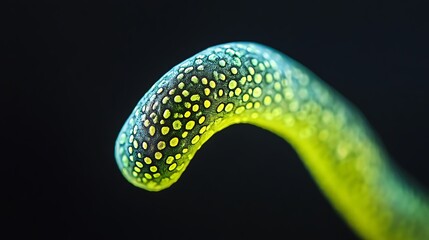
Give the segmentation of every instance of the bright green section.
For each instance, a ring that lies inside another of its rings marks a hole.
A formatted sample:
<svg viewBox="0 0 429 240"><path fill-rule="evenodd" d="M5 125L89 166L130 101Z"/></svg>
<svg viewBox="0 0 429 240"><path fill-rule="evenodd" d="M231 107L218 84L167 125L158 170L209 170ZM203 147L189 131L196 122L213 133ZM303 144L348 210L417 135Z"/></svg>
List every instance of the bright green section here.
<svg viewBox="0 0 429 240"><path fill-rule="evenodd" d="M282 137L293 146L322 190L337 210L357 233L367 239L429 239L429 207L427 195L408 180L396 169L361 115L353 106L306 68L281 53L262 45L251 43L232 43L212 47L184 61L165 74L141 99L120 132L115 147L116 161L126 179L134 185L150 191L157 191L167 188L178 180L197 150L215 133L233 124L246 123L257 125Z"/></svg>

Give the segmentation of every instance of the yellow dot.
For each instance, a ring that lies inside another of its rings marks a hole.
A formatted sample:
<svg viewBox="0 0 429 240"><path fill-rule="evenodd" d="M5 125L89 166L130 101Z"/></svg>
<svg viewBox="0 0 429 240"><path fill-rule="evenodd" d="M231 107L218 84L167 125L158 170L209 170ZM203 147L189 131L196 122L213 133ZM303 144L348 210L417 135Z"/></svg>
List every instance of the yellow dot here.
<svg viewBox="0 0 429 240"><path fill-rule="evenodd" d="M169 109L166 109L163 114L163 116L166 120L167 119L170 117L171 113Z"/></svg>
<svg viewBox="0 0 429 240"><path fill-rule="evenodd" d="M272 74L271 73L267 73L265 76L265 78L268 83L272 82L273 78Z"/></svg>
<svg viewBox="0 0 429 240"><path fill-rule="evenodd" d="M153 176L155 178L157 178L161 176L161 174L159 173L154 173Z"/></svg>
<svg viewBox="0 0 429 240"><path fill-rule="evenodd" d="M218 105L217 110L218 113L222 111L224 108L224 104L222 103Z"/></svg>
<svg viewBox="0 0 429 240"><path fill-rule="evenodd" d="M239 81L241 85L244 85L246 82L246 77L242 77Z"/></svg>
<svg viewBox="0 0 429 240"><path fill-rule="evenodd" d="M176 160L181 158L181 154L179 153L175 155L175 158Z"/></svg>
<svg viewBox="0 0 429 240"><path fill-rule="evenodd" d="M182 151L182 153L184 153L188 152L189 149L188 148L184 148Z"/></svg>
<svg viewBox="0 0 429 240"><path fill-rule="evenodd" d="M225 108L226 113L227 112L230 112L233 108L234 104L232 103L228 103Z"/></svg>
<svg viewBox="0 0 429 240"><path fill-rule="evenodd" d="M196 76L192 76L191 79L192 82L196 84L198 83L198 78Z"/></svg>
<svg viewBox="0 0 429 240"><path fill-rule="evenodd" d="M202 116L200 117L198 122L200 123L198 124L202 124L205 120L206 119L205 116Z"/></svg>
<svg viewBox="0 0 429 240"><path fill-rule="evenodd" d="M133 146L136 150L138 147L138 143L135 139L133 142Z"/></svg>
<svg viewBox="0 0 429 240"><path fill-rule="evenodd" d="M182 100L181 96L180 95L176 95L174 98L174 100L176 103L180 103Z"/></svg>
<svg viewBox="0 0 429 240"><path fill-rule="evenodd" d="M136 161L136 165L140 168L144 167L142 166L144 165L140 162Z"/></svg>
<svg viewBox="0 0 429 240"><path fill-rule="evenodd" d="M200 99L200 95L196 94L195 94L191 96L190 99L192 101L199 101Z"/></svg>
<svg viewBox="0 0 429 240"><path fill-rule="evenodd" d="M221 73L220 75L219 73L219 79L223 81L226 80L226 76L225 75Z"/></svg>
<svg viewBox="0 0 429 240"><path fill-rule="evenodd" d="M186 138L188 136L188 132L186 131L185 130L182 134L182 138Z"/></svg>
<svg viewBox="0 0 429 240"><path fill-rule="evenodd" d="M184 115L185 119L186 118L190 117L191 113L190 111L186 111Z"/></svg>
<svg viewBox="0 0 429 240"><path fill-rule="evenodd" d="M165 104L168 102L169 98L170 97L166 96L162 99L162 103Z"/></svg>
<svg viewBox="0 0 429 240"><path fill-rule="evenodd" d="M228 85L229 89L233 90L233 89L237 87L237 82L235 80L231 80Z"/></svg>
<svg viewBox="0 0 429 240"><path fill-rule="evenodd" d="M145 157L144 160L145 163L147 164L151 164L152 162L152 161L149 157Z"/></svg>
<svg viewBox="0 0 429 240"><path fill-rule="evenodd" d="M265 67L263 63L259 63L258 68L259 66L260 71L264 71L265 69Z"/></svg>
<svg viewBox="0 0 429 240"><path fill-rule="evenodd" d="M142 154L141 153L137 153L137 157L140 158L142 158Z"/></svg>
<svg viewBox="0 0 429 240"><path fill-rule="evenodd" d="M179 139L176 137L175 137L171 139L170 142L170 146L173 147L177 146L179 142Z"/></svg>
<svg viewBox="0 0 429 240"><path fill-rule="evenodd" d="M206 131L207 127L205 126L204 126L199 130L199 134L202 134Z"/></svg>
<svg viewBox="0 0 429 240"><path fill-rule="evenodd" d="M282 90L281 89L281 84L279 82L275 82L274 85L274 89L278 91Z"/></svg>
<svg viewBox="0 0 429 240"><path fill-rule="evenodd" d="M186 97L189 95L189 91L185 90L183 90L182 93L183 96Z"/></svg>
<svg viewBox="0 0 429 240"><path fill-rule="evenodd" d="M276 102L280 102L282 99L282 98L281 94L277 93L274 98L275 103Z"/></svg>
<svg viewBox="0 0 429 240"><path fill-rule="evenodd" d="M202 78L202 82L205 86L208 82L207 78Z"/></svg>
<svg viewBox="0 0 429 240"><path fill-rule="evenodd" d="M205 88L204 91L205 95L208 96L210 95L210 89L209 88Z"/></svg>
<svg viewBox="0 0 429 240"><path fill-rule="evenodd" d="M260 107L261 103L260 105L260 102L255 102L254 104L254 108L256 108L256 109Z"/></svg>
<svg viewBox="0 0 429 240"><path fill-rule="evenodd" d="M246 104L246 109L249 109L253 107L253 103L251 102L250 102Z"/></svg>
<svg viewBox="0 0 429 240"><path fill-rule="evenodd" d="M160 152L155 152L154 156L156 160L157 159L158 160L162 158L162 153Z"/></svg>
<svg viewBox="0 0 429 240"><path fill-rule="evenodd" d="M249 94L245 93L247 94L244 94L242 98L244 102L247 102L249 99Z"/></svg>
<svg viewBox="0 0 429 240"><path fill-rule="evenodd" d="M261 88L257 87L253 90L253 95L254 97L258 97L261 96L262 92Z"/></svg>
<svg viewBox="0 0 429 240"><path fill-rule="evenodd" d="M270 96L265 96L264 100L264 104L266 105L270 105L272 101L272 100Z"/></svg>
<svg viewBox="0 0 429 240"><path fill-rule="evenodd" d="M229 91L228 95L230 96L228 97L233 97L234 95L234 91Z"/></svg>
<svg viewBox="0 0 429 240"><path fill-rule="evenodd" d="M256 74L254 78L256 84L257 83L258 84L262 82L262 78L261 74L257 73L259 74Z"/></svg>
<svg viewBox="0 0 429 240"><path fill-rule="evenodd" d="M187 73L191 72L193 69L193 67L189 67L187 68L186 68L184 72Z"/></svg>
<svg viewBox="0 0 429 240"><path fill-rule="evenodd" d="M251 59L251 62L253 66L256 66L258 64L258 60L256 59Z"/></svg>
<svg viewBox="0 0 429 240"><path fill-rule="evenodd" d="M165 142L163 141L159 141L161 142L158 142L157 146L159 150L163 150L166 146Z"/></svg>
<svg viewBox="0 0 429 240"><path fill-rule="evenodd" d="M193 104L192 111L197 112L199 109L199 105L195 104L194 106Z"/></svg>
<svg viewBox="0 0 429 240"><path fill-rule="evenodd" d="M145 173L144 176L144 177L148 179L152 179L152 177L149 173Z"/></svg>
<svg viewBox="0 0 429 240"><path fill-rule="evenodd" d="M238 72L237 68L233 67L231 69L231 73L235 75L235 74L239 73Z"/></svg>
<svg viewBox="0 0 429 240"><path fill-rule="evenodd" d="M141 169L137 167L135 167L133 168L135 172L141 172Z"/></svg>
<svg viewBox="0 0 429 240"><path fill-rule="evenodd" d="M144 122L144 126L147 127L150 125L150 122L147 118Z"/></svg>
<svg viewBox="0 0 429 240"><path fill-rule="evenodd" d="M209 85L211 88L215 88L216 86L216 85L215 81L211 80L213 81L210 81Z"/></svg>
<svg viewBox="0 0 429 240"><path fill-rule="evenodd" d="M187 102L185 102L184 105L186 108L190 108L191 107L191 103Z"/></svg>
<svg viewBox="0 0 429 240"><path fill-rule="evenodd" d="M235 91L235 95L238 96L240 95L242 91L241 88L236 88Z"/></svg>
<svg viewBox="0 0 429 240"><path fill-rule="evenodd" d="M157 167L155 166L151 166L150 169L150 171L154 173L157 172Z"/></svg>
<svg viewBox="0 0 429 240"><path fill-rule="evenodd" d="M251 75L252 75L256 72L255 71L253 67L249 67L248 70Z"/></svg>
<svg viewBox="0 0 429 240"><path fill-rule="evenodd" d="M181 128L182 124L179 120L175 120L172 125L173 127L173 129L178 130Z"/></svg>
<svg viewBox="0 0 429 240"><path fill-rule="evenodd" d="M168 170L171 171L173 171L177 166L176 162L175 164L174 162L173 164L169 166Z"/></svg>
<svg viewBox="0 0 429 240"><path fill-rule="evenodd" d="M161 133L164 135L168 134L168 133L170 129L169 127L165 126L164 125L161 129Z"/></svg>
<svg viewBox="0 0 429 240"><path fill-rule="evenodd" d="M151 136L155 136L154 135L156 131L155 127L154 126L150 126L149 129L149 133Z"/></svg>
<svg viewBox="0 0 429 240"><path fill-rule="evenodd" d="M204 102L204 106L205 108L209 108L211 104L212 103L208 100L205 100Z"/></svg>
<svg viewBox="0 0 429 240"><path fill-rule="evenodd" d="M222 90L224 89L219 89L218 94L219 96L223 96L224 91Z"/></svg>
<svg viewBox="0 0 429 240"><path fill-rule="evenodd" d="M183 79L184 75L185 74L180 73L182 74L180 74L177 76L177 80L179 80Z"/></svg>
<svg viewBox="0 0 429 240"><path fill-rule="evenodd" d="M195 125L195 121L191 120L192 121L188 121L185 127L186 130L192 130Z"/></svg>
<svg viewBox="0 0 429 240"><path fill-rule="evenodd" d="M170 164L174 161L174 157L170 156L168 156L166 160L167 165L168 164Z"/></svg>
<svg viewBox="0 0 429 240"><path fill-rule="evenodd" d="M180 82L178 85L179 90L180 89L183 89L185 85L183 82Z"/></svg>
<svg viewBox="0 0 429 240"><path fill-rule="evenodd" d="M201 136L197 135L193 138L192 137L191 143L194 144L195 144L199 141L200 137Z"/></svg>
<svg viewBox="0 0 429 240"><path fill-rule="evenodd" d="M138 173L134 171L132 172L134 173L132 173L134 177L137 177L138 175Z"/></svg>
<svg viewBox="0 0 429 240"><path fill-rule="evenodd" d="M243 112L245 108L243 106L241 106L239 107L235 110L236 115L237 114L239 114Z"/></svg>
<svg viewBox="0 0 429 240"><path fill-rule="evenodd" d="M226 66L226 62L224 60L220 60L219 63L219 64L221 67L225 67Z"/></svg>
<svg viewBox="0 0 429 240"><path fill-rule="evenodd" d="M147 141L146 143L145 140L142 144L142 148L146 150L148 147Z"/></svg>

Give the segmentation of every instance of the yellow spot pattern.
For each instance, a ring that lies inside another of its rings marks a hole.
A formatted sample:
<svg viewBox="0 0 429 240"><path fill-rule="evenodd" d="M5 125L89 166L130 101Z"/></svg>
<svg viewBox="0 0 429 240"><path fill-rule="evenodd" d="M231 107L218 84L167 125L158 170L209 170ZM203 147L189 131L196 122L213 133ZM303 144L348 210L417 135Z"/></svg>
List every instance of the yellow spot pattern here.
<svg viewBox="0 0 429 240"><path fill-rule="evenodd" d="M247 43L239 43L212 48L184 62L165 76L142 101L135 109L118 137L115 156L123 174L136 185L151 190L157 191L169 186L178 179L197 150L211 135L229 125L245 121L275 131L281 135L286 135L281 129L283 126L294 133L288 134L299 145L300 140L315 141L314 147L334 142L334 147L318 154L310 148L306 148L304 156L309 158L332 154L337 162L350 172L358 166L347 167L349 160L357 158L357 151L372 151L368 144L369 140L365 138L355 142L338 142L341 136L365 135L367 131L360 131L353 129L355 125L347 125L349 121L360 122L346 114L342 103L334 102L336 93L324 88L323 84L313 81L313 75L293 62L283 63L281 58L268 49ZM352 185L349 189L338 191L342 198L349 198L350 203L359 203L359 194L369 187L355 188L357 180L347 173L342 186ZM352 221L376 232L379 229L374 221L377 217L363 219ZM413 239L407 235L412 230L396 235L392 233L387 239L395 239L395 236L408 236L402 239ZM328 175L324 177L328 183L336 179ZM394 219L389 215L383 215L385 219ZM399 228L388 227L394 233ZM356 214L365 214L366 211L356 211ZM335 195L330 197L334 200L341 198ZM326 164L323 171L331 166ZM381 239L376 236L368 239ZM392 217L395 211L389 211ZM395 197L401 194L390 194ZM426 234L423 239L429 239Z"/></svg>
<svg viewBox="0 0 429 240"><path fill-rule="evenodd" d="M175 137L171 139L170 142L170 146L172 147L176 147L178 145L179 141L180 140L176 137Z"/></svg>

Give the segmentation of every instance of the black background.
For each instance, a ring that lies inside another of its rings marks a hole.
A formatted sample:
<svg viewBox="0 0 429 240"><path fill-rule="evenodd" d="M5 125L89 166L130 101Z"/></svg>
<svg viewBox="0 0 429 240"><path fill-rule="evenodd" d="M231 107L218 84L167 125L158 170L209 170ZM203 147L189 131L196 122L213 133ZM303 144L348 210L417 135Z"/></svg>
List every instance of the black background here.
<svg viewBox="0 0 429 240"><path fill-rule="evenodd" d="M11 231L13 238L26 235L32 238L85 239L247 239L251 237L302 239L357 239L355 235L330 206L292 148L279 137L254 127L243 125L234 126L214 136L198 153L180 180L169 189L158 193L146 192L127 183L118 170L113 155L114 142L120 128L139 99L158 78L180 61L212 45L233 41L255 41L276 48L306 65L360 108L381 138L397 164L429 189L429 159L427 153L429 86L428 68L429 60L429 17L423 1L280 1L194 1L105 1L101 2L23 1L8 2L4 10L3 40L6 74L0 81L2 93L3 157L4 195L7 223L4 227Z"/></svg>

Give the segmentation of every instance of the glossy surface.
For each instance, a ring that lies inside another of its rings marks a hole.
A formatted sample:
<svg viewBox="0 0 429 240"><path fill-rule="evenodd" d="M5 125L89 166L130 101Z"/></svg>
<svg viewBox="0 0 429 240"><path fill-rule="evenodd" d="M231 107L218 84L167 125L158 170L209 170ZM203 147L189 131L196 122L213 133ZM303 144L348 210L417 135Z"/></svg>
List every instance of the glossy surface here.
<svg viewBox="0 0 429 240"><path fill-rule="evenodd" d="M268 130L282 137L293 146L323 191L338 211L361 236L370 239L429 239L429 209L426 195L414 185L410 184L392 164L387 154L380 146L376 138L361 115L353 106L306 68L281 53L262 45L251 43L232 43L212 47L186 60L169 71L143 96L124 125L116 141L115 156L119 167L126 179L134 185L150 191L158 191L166 188L178 180L197 150L215 133L232 124L243 123L253 124ZM277 167L270 162L271 155L267 152L267 158L260 161L260 167L265 171Z"/></svg>

